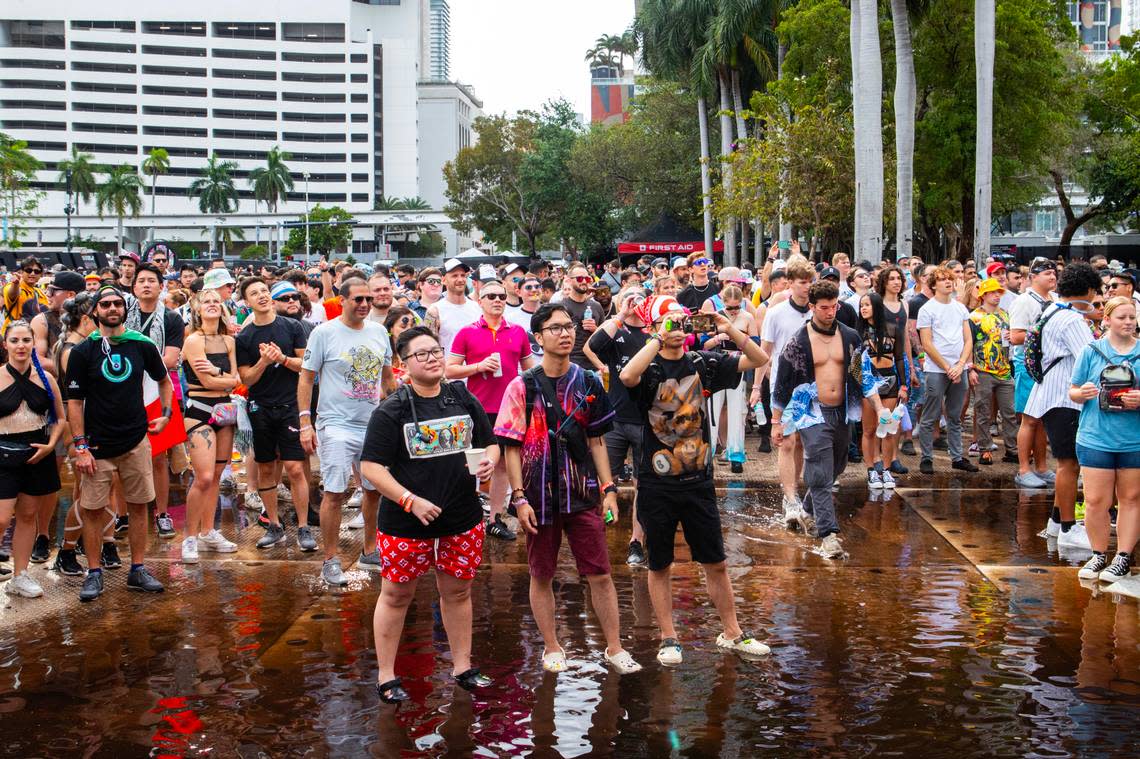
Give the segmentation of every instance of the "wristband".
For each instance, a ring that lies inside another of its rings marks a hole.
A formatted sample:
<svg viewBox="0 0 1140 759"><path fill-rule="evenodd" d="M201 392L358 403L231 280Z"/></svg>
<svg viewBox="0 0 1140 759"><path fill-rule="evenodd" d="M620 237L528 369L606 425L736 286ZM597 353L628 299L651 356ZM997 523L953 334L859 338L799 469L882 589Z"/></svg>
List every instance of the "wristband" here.
<svg viewBox="0 0 1140 759"><path fill-rule="evenodd" d="M171 408L167 407L163 407L161 410L160 415L170 420L172 412Z"/></svg>
<svg viewBox="0 0 1140 759"><path fill-rule="evenodd" d="M309 410L299 411L299 417L310 416L311 416L311 411Z"/></svg>
<svg viewBox="0 0 1140 759"><path fill-rule="evenodd" d="M76 444L87 441L87 435L77 435L72 438L73 443Z"/></svg>
<svg viewBox="0 0 1140 759"><path fill-rule="evenodd" d="M312 430L313 428L311 424L307 424L309 425L304 425L299 428L299 432L300 431Z"/></svg>
<svg viewBox="0 0 1140 759"><path fill-rule="evenodd" d="M614 483L611 481L604 484L601 488L601 492L606 494L618 492L617 488Z"/></svg>
<svg viewBox="0 0 1140 759"><path fill-rule="evenodd" d="M89 446L85 443L78 443L74 446L77 453L89 451Z"/></svg>

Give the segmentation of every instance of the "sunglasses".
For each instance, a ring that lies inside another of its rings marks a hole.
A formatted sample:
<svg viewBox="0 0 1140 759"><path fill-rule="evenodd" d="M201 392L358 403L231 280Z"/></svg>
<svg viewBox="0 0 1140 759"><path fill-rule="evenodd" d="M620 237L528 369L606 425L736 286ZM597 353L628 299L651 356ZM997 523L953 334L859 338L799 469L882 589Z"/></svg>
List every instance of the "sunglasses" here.
<svg viewBox="0 0 1140 759"><path fill-rule="evenodd" d="M593 278L589 276L578 276L573 278L575 282L582 284L589 284L593 282Z"/></svg>
<svg viewBox="0 0 1140 759"><path fill-rule="evenodd" d="M167 263L167 259L165 258L153 258L151 263L158 264L163 264Z"/></svg>
<svg viewBox="0 0 1140 759"><path fill-rule="evenodd" d="M505 293L485 293L480 297L492 300L498 300L505 301L507 297Z"/></svg>
<svg viewBox="0 0 1140 759"><path fill-rule="evenodd" d="M524 285L521 290L528 291L536 291L541 289L541 286L537 284L530 285Z"/></svg>
<svg viewBox="0 0 1140 759"><path fill-rule="evenodd" d="M296 294L287 294L274 299L281 302L300 302L300 296Z"/></svg>
<svg viewBox="0 0 1140 759"><path fill-rule="evenodd" d="M29 274L34 274L39 275L43 273L43 268L24 268L22 272Z"/></svg>
<svg viewBox="0 0 1140 759"><path fill-rule="evenodd" d="M102 308L116 308L121 309L125 308L125 302L122 300L112 300L110 301L105 300L97 302L97 307Z"/></svg>
<svg viewBox="0 0 1140 759"><path fill-rule="evenodd" d="M350 299L350 300L359 305L363 303L367 303L371 304L374 300L372 296L356 296Z"/></svg>
<svg viewBox="0 0 1140 759"><path fill-rule="evenodd" d="M438 278L429 278L424 280L424 284L428 285L441 286L442 284L442 280Z"/></svg>
<svg viewBox="0 0 1140 759"><path fill-rule="evenodd" d="M405 316L400 318L397 324L398 326L406 328L414 325L415 321L413 317Z"/></svg>
<svg viewBox="0 0 1140 759"><path fill-rule="evenodd" d="M521 278L513 278L512 277L511 282L517 285L522 283L524 280Z"/></svg>

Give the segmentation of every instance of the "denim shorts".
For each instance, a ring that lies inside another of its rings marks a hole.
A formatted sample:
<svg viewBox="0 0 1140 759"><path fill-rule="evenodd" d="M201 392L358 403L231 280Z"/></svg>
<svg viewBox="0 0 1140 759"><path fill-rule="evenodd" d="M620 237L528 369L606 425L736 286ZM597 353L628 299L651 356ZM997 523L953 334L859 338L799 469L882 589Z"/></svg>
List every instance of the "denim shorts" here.
<svg viewBox="0 0 1140 759"><path fill-rule="evenodd" d="M1080 466L1096 469L1114 470L1127 469L1140 469L1140 451L1103 451L1091 448L1077 442L1076 448L1077 458Z"/></svg>

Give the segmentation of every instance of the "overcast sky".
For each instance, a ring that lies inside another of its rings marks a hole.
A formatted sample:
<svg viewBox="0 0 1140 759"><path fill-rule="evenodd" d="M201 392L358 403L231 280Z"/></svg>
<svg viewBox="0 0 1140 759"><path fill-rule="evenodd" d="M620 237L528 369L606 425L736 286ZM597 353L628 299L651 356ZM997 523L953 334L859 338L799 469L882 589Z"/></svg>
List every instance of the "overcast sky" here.
<svg viewBox="0 0 1140 759"><path fill-rule="evenodd" d="M543 103L553 98L564 97L589 120L589 72L584 61L585 53L601 34L619 34L632 24L634 0L450 0L451 32L451 74L453 79L473 86L487 113L514 112L525 109L539 109Z"/></svg>

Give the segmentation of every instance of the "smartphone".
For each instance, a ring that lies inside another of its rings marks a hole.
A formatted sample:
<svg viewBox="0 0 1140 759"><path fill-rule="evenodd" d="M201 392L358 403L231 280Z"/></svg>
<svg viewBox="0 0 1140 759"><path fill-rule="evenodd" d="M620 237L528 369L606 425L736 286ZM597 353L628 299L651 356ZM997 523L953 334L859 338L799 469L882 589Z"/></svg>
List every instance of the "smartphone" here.
<svg viewBox="0 0 1140 759"><path fill-rule="evenodd" d="M695 313L690 318L690 322L693 332L703 334L717 331L715 316L710 314L700 313Z"/></svg>
<svg viewBox="0 0 1140 759"><path fill-rule="evenodd" d="M779 240L778 243L778 248L781 250L790 250L791 244L790 240Z"/></svg>

